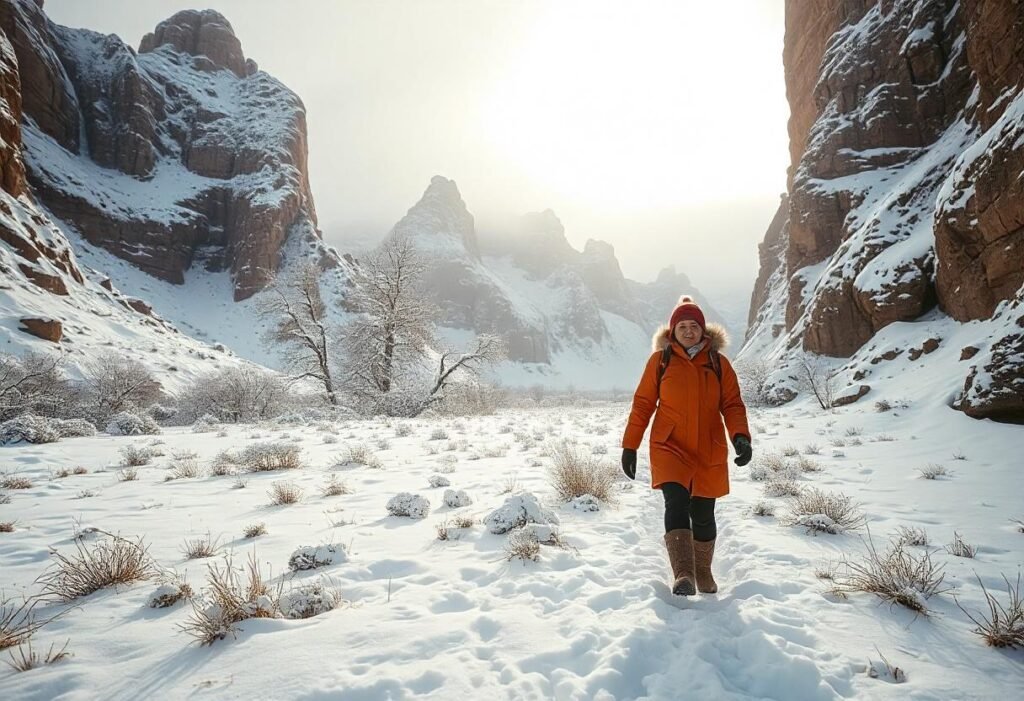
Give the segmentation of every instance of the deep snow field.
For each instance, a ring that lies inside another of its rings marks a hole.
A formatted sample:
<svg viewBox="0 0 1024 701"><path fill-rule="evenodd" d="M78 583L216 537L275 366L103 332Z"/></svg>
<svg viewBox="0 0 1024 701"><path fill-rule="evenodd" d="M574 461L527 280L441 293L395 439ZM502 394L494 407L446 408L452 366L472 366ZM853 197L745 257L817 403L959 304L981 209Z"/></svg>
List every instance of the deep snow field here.
<svg viewBox="0 0 1024 701"><path fill-rule="evenodd" d="M146 606L157 580L105 589L73 602L36 607L37 616L67 611L35 634L32 648L41 654L68 641L66 659L21 673L0 664L0 696L6 701L25 699L830 699L1012 699L1024 688L1024 652L987 648L952 598L971 611L987 610L975 573L1003 601L1024 560L1021 428L970 419L953 410L876 412L869 404L822 412L805 403L750 412L756 460L747 468L732 467L733 494L719 501L718 594L676 598L668 590L660 494L649 489L645 446L637 482L617 481L614 502L591 512L555 501L546 448L559 439L574 441L581 453L616 465L628 404L533 409L451 420L379 420L219 426L206 433L171 427L158 436L99 436L0 448L0 473L29 478L31 488L5 491L11 502L0 505L0 522L15 522L13 532L0 533L0 588L9 598L39 593L37 579L51 564L50 548L72 554L75 535L91 528L143 539L156 563L185 577L199 596L206 585L207 566L230 552L237 567L252 554L284 591L323 577L345 600L336 609L303 620L251 619L239 624L237 634L203 647L179 627L193 612L187 601L161 610ZM860 592L839 598L815 572L864 554L867 529L833 535L785 525L788 497L766 498L749 470L792 446L821 470L800 473L799 483L846 494L859 502L880 551L900 525L925 528L950 591L927 600L927 617ZM557 516L561 545L541 545L538 561L507 560L507 535L490 533L481 520L509 499L508 490L531 493ZM290 441L301 448L302 468L241 475L209 476L216 454L267 440ZM287 565L295 548L333 543L346 551L336 564L292 574ZM414 492L430 500L430 513L422 520L389 515L385 503L399 492ZM129 445L159 449L134 481L118 481L122 448ZM447 508L429 479L438 473L472 498L470 506ZM187 451L196 453L202 476L165 481L170 463ZM268 488L286 479L305 491L297 505L269 506ZM184 559L183 542L208 535L218 540L219 553L210 559ZM439 541L436 525L459 515L474 516L474 525ZM349 448L367 446L380 461L377 467L344 462ZM974 559L955 557L946 550L956 531L978 551ZM320 490L334 474L352 492L327 498ZM928 464L943 465L950 474L934 481L921 476ZM775 516L754 516L752 506L763 499L775 506ZM244 539L245 526L263 522L267 534ZM906 677L898 683L882 665L882 656ZM57 478L58 470L79 466L89 473ZM104 536L84 534L88 544Z"/></svg>

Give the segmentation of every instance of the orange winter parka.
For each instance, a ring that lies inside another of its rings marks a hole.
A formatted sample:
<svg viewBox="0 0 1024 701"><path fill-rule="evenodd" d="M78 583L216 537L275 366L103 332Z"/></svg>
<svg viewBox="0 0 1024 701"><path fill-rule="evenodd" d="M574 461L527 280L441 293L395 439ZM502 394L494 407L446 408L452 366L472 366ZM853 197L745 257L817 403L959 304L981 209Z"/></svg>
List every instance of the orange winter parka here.
<svg viewBox="0 0 1024 701"><path fill-rule="evenodd" d="M652 487L659 488L664 482L675 482L687 487L693 496L717 498L729 494L728 445L738 433L750 437L745 405L742 400L737 376L730 362L720 352L729 340L724 328L716 324L708 324L705 331L704 347L691 359L683 347L671 339L671 330L665 325L655 334L653 341L654 352L649 358L634 396L631 411L622 442L622 448L639 449L652 414L654 419L650 434L650 454ZM663 350L669 343L672 348L672 355L659 385L658 374ZM715 372L710 355L711 349L718 353L721 381Z"/></svg>

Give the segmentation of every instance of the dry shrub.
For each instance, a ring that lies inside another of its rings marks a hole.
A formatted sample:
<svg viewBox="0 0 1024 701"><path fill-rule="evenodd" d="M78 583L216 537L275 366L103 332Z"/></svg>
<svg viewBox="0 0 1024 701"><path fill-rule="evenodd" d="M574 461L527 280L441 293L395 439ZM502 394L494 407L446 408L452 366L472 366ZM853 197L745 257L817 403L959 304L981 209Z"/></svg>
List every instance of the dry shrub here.
<svg viewBox="0 0 1024 701"><path fill-rule="evenodd" d="M0 650L19 645L26 641L37 631L53 619L38 619L33 616L33 609L41 602L36 598L25 598L19 604L15 604L12 599L0 598Z"/></svg>
<svg viewBox="0 0 1024 701"><path fill-rule="evenodd" d="M520 491L521 487L517 475L513 474L506 477L506 478L498 495L507 494L513 494Z"/></svg>
<svg viewBox="0 0 1024 701"><path fill-rule="evenodd" d="M935 480L941 477L945 477L951 474L943 465L937 464L930 464L923 468L919 468L919 471L924 479Z"/></svg>
<svg viewBox="0 0 1024 701"><path fill-rule="evenodd" d="M131 444L121 448L120 452L122 456L122 460L121 464L126 467L135 467L147 465L153 457L152 452L147 448L141 447Z"/></svg>
<svg viewBox="0 0 1024 701"><path fill-rule="evenodd" d="M88 469L82 466L78 466L73 469L72 474L75 475L83 475L88 473L89 471Z"/></svg>
<svg viewBox="0 0 1024 701"><path fill-rule="evenodd" d="M185 599L191 599L194 594L191 586L185 581L177 576L170 576L151 596L147 605L151 608L168 608Z"/></svg>
<svg viewBox="0 0 1024 701"><path fill-rule="evenodd" d="M69 477L72 473L69 468L62 468L55 473L54 473L53 477L56 479L63 479Z"/></svg>
<svg viewBox="0 0 1024 701"><path fill-rule="evenodd" d="M912 546L927 547L929 543L929 538L925 529L917 527L912 527L902 526L897 529L895 541Z"/></svg>
<svg viewBox="0 0 1024 701"><path fill-rule="evenodd" d="M42 586L44 596L53 597L66 602L92 593L108 586L130 583L150 578L154 573L154 564L140 537L136 542L105 532L110 539L87 543L80 539L75 540L77 553L66 555L55 550L50 550L55 562L51 569L37 579Z"/></svg>
<svg viewBox="0 0 1024 701"><path fill-rule="evenodd" d="M260 522L261 523L251 524L245 527L243 531L243 536L248 539L254 538L267 533L266 527L264 523Z"/></svg>
<svg viewBox="0 0 1024 701"><path fill-rule="evenodd" d="M448 439L449 435L447 431L443 428L438 427L438 428L433 429L429 437L429 440L444 440Z"/></svg>
<svg viewBox="0 0 1024 701"><path fill-rule="evenodd" d="M796 446L788 445L782 448L782 452L783 456L788 457L795 457L799 455L799 450Z"/></svg>
<svg viewBox="0 0 1024 701"><path fill-rule="evenodd" d="M250 472L257 472L296 469L301 467L301 450L298 446L291 443L280 441L270 441L253 444L243 449L237 457L237 462Z"/></svg>
<svg viewBox="0 0 1024 701"><path fill-rule="evenodd" d="M504 550L507 561L515 559L536 561L539 559L540 543L535 533L528 530L516 530L511 533L506 542Z"/></svg>
<svg viewBox="0 0 1024 701"><path fill-rule="evenodd" d="M790 477L780 476L776 476L765 482L763 489L763 494L767 497L792 497L799 496L802 492L802 488L798 482Z"/></svg>
<svg viewBox="0 0 1024 701"><path fill-rule="evenodd" d="M3 492L0 492L0 505L4 504L8 504L11 502L10 497L9 495Z"/></svg>
<svg viewBox="0 0 1024 701"><path fill-rule="evenodd" d="M212 462L208 473L212 476L229 476L234 474L237 466L235 461L235 457L228 451L220 451Z"/></svg>
<svg viewBox="0 0 1024 701"><path fill-rule="evenodd" d="M407 424L398 424L395 428L395 436L399 438L406 437L413 433L413 429L411 425Z"/></svg>
<svg viewBox="0 0 1024 701"><path fill-rule="evenodd" d="M5 521L0 523L0 533L9 533L14 532L15 528L16 521Z"/></svg>
<svg viewBox="0 0 1024 701"><path fill-rule="evenodd" d="M165 480L198 478L201 474L199 463L194 457L186 457L185 458L175 459L172 463L168 474Z"/></svg>
<svg viewBox="0 0 1024 701"><path fill-rule="evenodd" d="M347 446L346 457L343 464L351 464L362 465L373 468L378 469L383 467L381 460L376 456L368 445L361 443Z"/></svg>
<svg viewBox="0 0 1024 701"><path fill-rule="evenodd" d="M304 492L299 486L292 482L274 482L268 493L272 505L287 505L296 503L300 501Z"/></svg>
<svg viewBox="0 0 1024 701"><path fill-rule="evenodd" d="M136 481L138 478L138 470L132 467L128 467L118 471L117 476L118 481Z"/></svg>
<svg viewBox="0 0 1024 701"><path fill-rule="evenodd" d="M819 455L821 451L821 447L816 443L810 443L805 446L804 451L804 455Z"/></svg>
<svg viewBox="0 0 1024 701"><path fill-rule="evenodd" d="M769 517L775 515L775 505L771 502L764 500L760 500L751 507L751 513L756 516Z"/></svg>
<svg viewBox="0 0 1024 701"><path fill-rule="evenodd" d="M33 650L30 641L24 645L19 645L16 651L10 654L11 660L8 664L17 672L25 672L40 666L53 663L69 657L71 653L67 652L68 640L63 647L55 652L55 643L51 645L45 656L41 657L37 652Z"/></svg>
<svg viewBox="0 0 1024 701"><path fill-rule="evenodd" d="M801 489L790 505L790 511L784 522L787 525L801 525L813 532L825 532L834 534L859 528L865 524L865 518L858 505L852 498L841 493L828 492L814 488Z"/></svg>
<svg viewBox="0 0 1024 701"><path fill-rule="evenodd" d="M563 441L553 445L548 449L553 461L548 473L549 479L560 501L567 502L580 496L588 494L606 503L610 501L613 495L613 488L618 480L619 471L615 466L586 455L568 442Z"/></svg>
<svg viewBox="0 0 1024 701"><path fill-rule="evenodd" d="M461 516L456 516L453 521L455 527L459 529L467 529L472 528L475 523L475 519L470 516L463 515Z"/></svg>
<svg viewBox="0 0 1024 701"><path fill-rule="evenodd" d="M838 567L839 566L830 559L816 566L814 570L814 575L816 578L828 581L835 581Z"/></svg>
<svg viewBox="0 0 1024 701"><path fill-rule="evenodd" d="M974 558L978 549L964 541L962 535L954 531L954 538L952 543L946 546L947 551L951 554L957 557L968 558Z"/></svg>
<svg viewBox="0 0 1024 701"><path fill-rule="evenodd" d="M822 470L821 464L817 461L807 456L799 456L794 463L795 468L802 473L812 473L821 472Z"/></svg>
<svg viewBox="0 0 1024 701"><path fill-rule="evenodd" d="M331 497L349 494L351 490L346 482L340 482L335 475L332 475L326 484L321 489L321 495L324 497Z"/></svg>
<svg viewBox="0 0 1024 701"><path fill-rule="evenodd" d="M201 537L193 539L186 539L183 544L182 551L186 559L198 559L211 557L216 554L218 547L218 539L212 539L208 532L205 537Z"/></svg>
<svg viewBox="0 0 1024 701"><path fill-rule="evenodd" d="M976 576L984 594L989 608L988 616L980 612L975 616L961 606L958 600L957 605L976 626L974 632L983 638L988 646L995 647L1024 647L1024 600L1021 595L1021 576L1019 572L1016 583L1012 585L1004 573L1002 576L1007 588L1007 605L1003 605L986 588L980 577Z"/></svg>
<svg viewBox="0 0 1024 701"><path fill-rule="evenodd" d="M209 564L208 569L208 589L201 600L192 600L192 613L189 619L179 626L183 631L195 638L203 645L208 645L230 634L234 636L239 622L252 618L272 618L278 616L281 587L272 588L265 580L253 552L244 569L234 567L230 557L226 558L223 564Z"/></svg>
<svg viewBox="0 0 1024 701"><path fill-rule="evenodd" d="M892 408L892 404L887 400L883 399L875 402L874 406L876 411L880 413L889 412Z"/></svg>
<svg viewBox="0 0 1024 701"><path fill-rule="evenodd" d="M11 490L31 489L33 485L29 478L7 474L0 481L0 488Z"/></svg>
<svg viewBox="0 0 1024 701"><path fill-rule="evenodd" d="M842 593L853 592L872 593L893 605L900 605L921 614L928 615L927 600L948 590L942 587L944 577L942 565L937 565L931 560L930 553L926 552L918 557L908 550L905 544L897 541L891 543L884 553L878 553L869 534L866 554L861 560L853 561L844 557L843 562L846 571L836 576L836 590Z"/></svg>

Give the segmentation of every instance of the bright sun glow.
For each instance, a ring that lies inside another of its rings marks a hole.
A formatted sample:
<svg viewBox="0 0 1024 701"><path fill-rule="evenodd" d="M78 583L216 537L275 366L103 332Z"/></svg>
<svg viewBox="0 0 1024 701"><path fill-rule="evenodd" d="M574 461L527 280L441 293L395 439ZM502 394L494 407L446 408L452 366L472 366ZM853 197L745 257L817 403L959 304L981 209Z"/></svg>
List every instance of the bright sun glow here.
<svg viewBox="0 0 1024 701"><path fill-rule="evenodd" d="M726 200L783 189L784 174L778 172L779 154L786 148L785 133L778 133L779 118L772 119L772 130L759 128L760 115L786 110L783 85L753 80L752 61L780 60L781 41L763 30L764 17L747 2L740 14L733 3L642 3L599 8L596 3L557 3L540 19L523 48L484 105L483 124L498 154L526 175L560 195L603 210L638 210Z"/></svg>

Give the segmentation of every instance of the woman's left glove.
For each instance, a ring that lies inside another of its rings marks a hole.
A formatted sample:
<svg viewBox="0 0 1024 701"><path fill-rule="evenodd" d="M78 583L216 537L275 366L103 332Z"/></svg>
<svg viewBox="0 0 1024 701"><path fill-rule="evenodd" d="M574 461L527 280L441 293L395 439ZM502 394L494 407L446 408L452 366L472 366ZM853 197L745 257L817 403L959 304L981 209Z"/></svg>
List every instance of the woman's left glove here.
<svg viewBox="0 0 1024 701"><path fill-rule="evenodd" d="M634 480L635 478L637 462L637 450L625 448L622 453L622 469L624 473L629 479Z"/></svg>
<svg viewBox="0 0 1024 701"><path fill-rule="evenodd" d="M744 466L748 464L752 457L752 447L750 441L745 435L737 434L733 441L737 456L734 460L734 463L739 466Z"/></svg>

